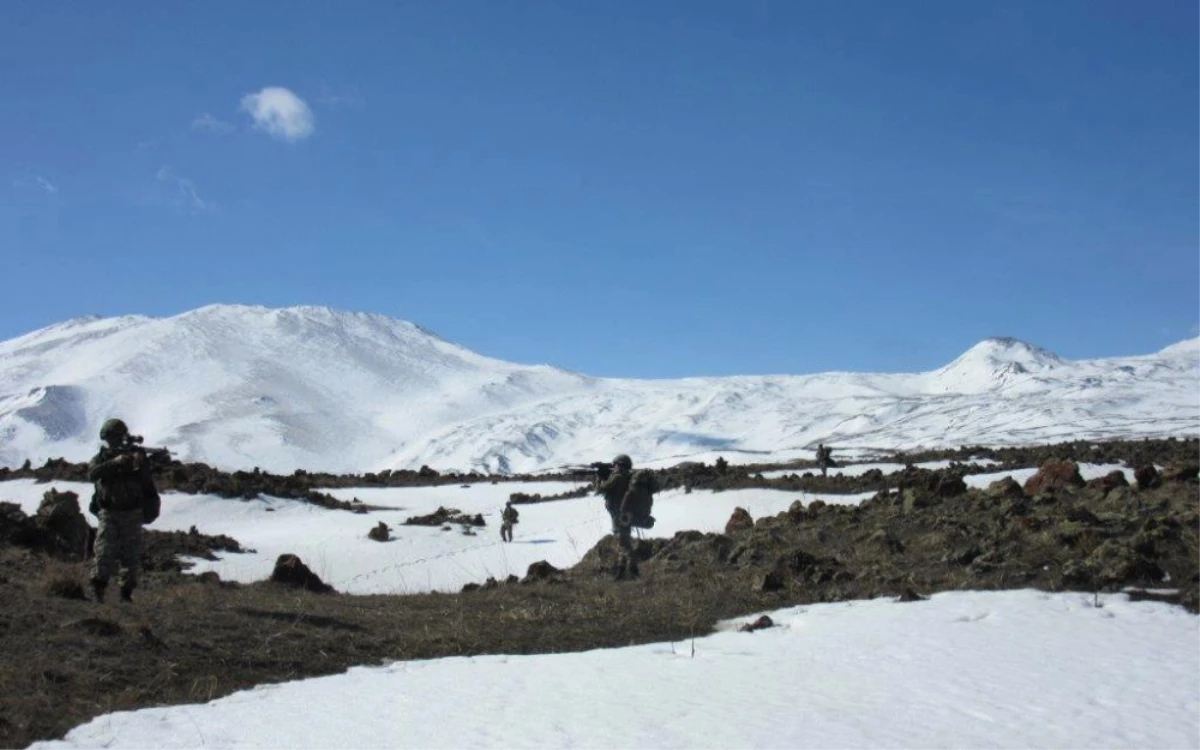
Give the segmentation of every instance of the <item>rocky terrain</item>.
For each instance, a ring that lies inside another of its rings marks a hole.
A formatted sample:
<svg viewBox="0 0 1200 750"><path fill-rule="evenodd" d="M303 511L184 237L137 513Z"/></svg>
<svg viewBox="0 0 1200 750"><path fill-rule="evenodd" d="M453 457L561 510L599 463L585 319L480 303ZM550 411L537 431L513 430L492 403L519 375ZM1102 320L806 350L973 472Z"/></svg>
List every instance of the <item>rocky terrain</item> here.
<svg viewBox="0 0 1200 750"><path fill-rule="evenodd" d="M0 665L0 746L21 746L38 739L60 737L73 726L101 713L147 706L209 700L255 684L337 672L354 665L463 654L556 652L686 638L708 632L718 620L800 603L886 596L905 607L935 592L960 589L1038 588L1050 591L1118 592L1173 601L1195 612L1200 605L1200 442L1170 439L993 449L975 448L890 458L902 465L935 459L959 462L935 471L910 466L901 472L821 477L808 465L685 464L659 473L666 486L719 489L763 486L810 492L874 492L857 507L797 502L778 516L757 519L735 512L723 534L688 532L638 543L642 577L615 583L608 575L616 550L609 536L567 571L536 563L522 579L473 583L457 594L349 596L330 591L297 557L281 556L273 580L244 585L182 574L176 556L241 550L235 539L147 530L146 581L133 606L88 601L82 594L90 528L73 493L48 493L39 511L29 518L14 504L0 502ZM202 465L173 463L156 469L160 487L241 497L260 492L364 512L362 504L340 503L319 490L332 486L366 486L367 476L227 474ZM983 490L969 489L961 479L981 457L1008 467L1042 467L1028 482L1000 481ZM370 477L373 483L503 481L496 477L391 472ZM8 472L6 478L79 479L80 465L55 462ZM1137 474L1131 484L1120 471L1085 483L1076 469L1081 462L1126 464ZM523 502L552 502L556 499L522 495Z"/></svg>

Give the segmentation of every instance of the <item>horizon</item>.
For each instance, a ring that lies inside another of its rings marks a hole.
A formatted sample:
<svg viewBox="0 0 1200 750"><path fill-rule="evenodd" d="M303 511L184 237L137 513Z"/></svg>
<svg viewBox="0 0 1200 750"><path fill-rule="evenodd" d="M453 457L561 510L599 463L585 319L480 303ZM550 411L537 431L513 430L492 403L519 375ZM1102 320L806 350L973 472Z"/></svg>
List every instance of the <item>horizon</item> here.
<svg viewBox="0 0 1200 750"><path fill-rule="evenodd" d="M169 317L210 304L354 308L408 321L481 355L511 362L541 362L599 377L674 378L769 373L928 372L988 338L1015 337L1076 361L1134 355L1200 336L1200 198L1199 163L1200 8L1179 0L1144 6L1080 0L973 5L933 0L914 10L875 0L854 4L669 2L545 7L535 3L301 8L279 2L189 7L11 4L0 11L0 60L19 74L0 79L0 94L13 105L0 118L0 243L12 279L0 301L0 341L85 315Z"/></svg>

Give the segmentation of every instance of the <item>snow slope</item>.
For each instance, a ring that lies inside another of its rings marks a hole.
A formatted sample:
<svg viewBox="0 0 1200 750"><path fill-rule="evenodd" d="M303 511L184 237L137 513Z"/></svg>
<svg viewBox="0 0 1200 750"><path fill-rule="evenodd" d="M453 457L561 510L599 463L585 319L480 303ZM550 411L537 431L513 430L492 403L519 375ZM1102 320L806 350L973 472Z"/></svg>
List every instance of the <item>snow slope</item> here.
<svg viewBox="0 0 1200 750"><path fill-rule="evenodd" d="M690 641L552 655L485 655L354 668L340 675L256 687L202 705L153 708L105 715L72 730L64 740L34 743L31 748L728 748L1000 747L1005 748L1186 748L1200 745L1200 675L1195 647L1200 619L1177 607L1159 603L1130 603L1124 595L1092 596L1025 591L943 593L923 602L904 604L885 599L795 607L770 613L777 627L748 634L727 630Z"/></svg>
<svg viewBox="0 0 1200 750"><path fill-rule="evenodd" d="M278 308L214 305L163 320L139 316L74 319L0 344L0 465L59 456L82 461L94 451L99 424L110 415L122 416L151 443L169 445L183 460L198 460L229 469L368 471L429 465L442 470L534 471L628 452L640 465L695 460L765 461L809 457L818 441L849 449L904 449L979 444L1002 445L1064 440L1200 434L1200 339L1182 342L1152 355L1072 362L1015 339L986 339L943 368L914 374L829 373L810 375L645 380L592 378L547 366L525 366L482 357L402 320L314 307Z"/></svg>

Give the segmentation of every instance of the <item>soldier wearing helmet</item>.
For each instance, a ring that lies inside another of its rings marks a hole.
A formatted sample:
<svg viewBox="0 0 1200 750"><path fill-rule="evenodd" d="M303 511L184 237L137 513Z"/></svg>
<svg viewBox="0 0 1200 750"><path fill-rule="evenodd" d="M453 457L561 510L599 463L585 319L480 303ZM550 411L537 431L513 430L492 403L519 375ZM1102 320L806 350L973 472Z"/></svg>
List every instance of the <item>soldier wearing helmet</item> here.
<svg viewBox="0 0 1200 750"><path fill-rule="evenodd" d="M120 568L120 595L122 601L131 601L140 569L144 510L148 499L159 499L144 452L130 446L128 426L121 420L113 418L105 421L100 430L100 437L105 444L89 463L89 478L95 486L91 509L98 517L98 529L90 583L97 601L102 601L110 578Z"/></svg>
<svg viewBox="0 0 1200 750"><path fill-rule="evenodd" d="M619 580L627 577L636 578L639 574L637 561L633 551L631 525L631 520L628 513L623 512L622 503L629 489L632 475L632 461L627 454L618 454L613 461L613 473L597 486L597 493L605 497L605 506L611 518L613 533L617 538L620 551L618 564L613 571L613 576Z"/></svg>

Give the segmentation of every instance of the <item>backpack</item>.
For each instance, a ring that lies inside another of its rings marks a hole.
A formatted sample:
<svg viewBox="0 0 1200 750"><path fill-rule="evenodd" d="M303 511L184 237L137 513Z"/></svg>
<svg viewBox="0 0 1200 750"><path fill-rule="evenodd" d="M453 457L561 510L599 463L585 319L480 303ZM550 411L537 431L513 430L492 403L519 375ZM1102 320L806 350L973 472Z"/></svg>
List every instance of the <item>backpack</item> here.
<svg viewBox="0 0 1200 750"><path fill-rule="evenodd" d="M161 511L161 499L153 479L149 463L145 463L141 472L142 494L142 500L141 504L143 517L143 526L154 522L159 516Z"/></svg>
<svg viewBox="0 0 1200 750"><path fill-rule="evenodd" d="M659 489L657 480L653 472L643 469L634 473L630 481L629 487L622 502L622 507L631 517L630 526L647 529L653 528L655 520L651 514L653 503L653 496Z"/></svg>

